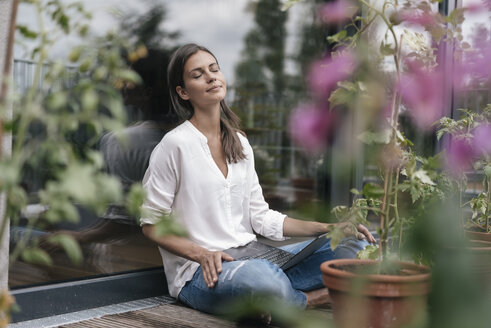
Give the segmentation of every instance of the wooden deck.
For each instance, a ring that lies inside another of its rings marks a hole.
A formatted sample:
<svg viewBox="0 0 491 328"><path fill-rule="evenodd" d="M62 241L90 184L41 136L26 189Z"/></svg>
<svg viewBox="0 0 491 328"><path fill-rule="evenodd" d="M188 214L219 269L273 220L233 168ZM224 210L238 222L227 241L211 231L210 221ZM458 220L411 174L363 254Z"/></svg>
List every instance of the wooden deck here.
<svg viewBox="0 0 491 328"><path fill-rule="evenodd" d="M171 328L178 327L204 327L208 328L223 327L237 327L234 323L175 304L166 304L146 309L127 312L118 314L108 315L101 317L66 325L58 326L61 328L119 328L152 327L167 327Z"/></svg>
<svg viewBox="0 0 491 328"><path fill-rule="evenodd" d="M237 323L196 311L178 304L164 304L155 307L139 310L103 316L99 318L91 319L69 324L58 326L60 328L118 328L153 327L186 328L219 328L236 327L247 328L258 327L257 324ZM332 321L332 312L328 309L324 310L305 311L306 316L314 317L320 320ZM265 327L275 328L274 321L272 325L266 325Z"/></svg>

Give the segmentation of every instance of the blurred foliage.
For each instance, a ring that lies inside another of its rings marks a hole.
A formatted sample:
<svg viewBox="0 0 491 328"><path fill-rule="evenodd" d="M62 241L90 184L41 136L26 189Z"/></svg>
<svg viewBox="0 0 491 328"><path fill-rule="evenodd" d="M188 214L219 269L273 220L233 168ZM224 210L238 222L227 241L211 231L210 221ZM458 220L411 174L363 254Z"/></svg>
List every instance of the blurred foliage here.
<svg viewBox="0 0 491 328"><path fill-rule="evenodd" d="M423 129L409 128L412 109L407 104L403 105L397 83L409 66L402 57L416 59L430 72L438 65L437 46L442 42L449 43L456 59L469 49L469 43L463 40L462 27L464 20L464 9L458 8L445 16L433 10L438 1L388 1L379 2L360 0L348 2L359 7L359 13L343 22L337 21L332 24L342 24L344 29L326 37L336 51L329 55L335 57L348 50L357 57L356 70L346 81L338 81L330 94L328 107L317 100L321 107L337 113L343 118L357 118L345 123L355 125L354 134L363 145L364 165L372 165L375 173L360 191L352 190L353 196L352 206L335 206L333 212L343 224L329 234L336 242L347 233L351 234L355 225L366 222L368 215L374 214L380 218L379 235L381 241L380 248L373 246L357 255L361 258L380 259L380 255L392 261L391 249L401 259L409 259L432 267L432 281L427 320L416 327L489 327L487 309L490 304L489 268L491 257L481 252L479 256L474 254L462 235L458 184L445 171L445 152L434 154L434 144L427 148L418 147L418 139L436 140L435 125ZM425 34L407 29L401 33L401 21L395 13L402 8L416 20L425 17L432 23L422 23ZM461 127L455 119L445 118L440 123L444 125L437 137L449 133L470 134L473 120L468 117ZM489 196L481 194L472 203L475 218L488 212ZM360 161L358 148L354 148L352 156L352 161ZM374 41L375 31L382 32L383 37ZM340 4L347 5L348 1L331 1ZM325 102L325 95L315 94L320 98ZM338 128L335 132L341 134L345 131ZM337 120L336 124L341 125L346 121ZM347 33L351 27L356 33ZM430 42L424 42L424 34ZM337 72L333 69L325 74ZM477 117L483 113L472 113ZM486 168L480 161L481 169ZM489 181L482 183L489 186Z"/></svg>
<svg viewBox="0 0 491 328"><path fill-rule="evenodd" d="M303 310L286 303L265 294L263 297L259 297L240 299L225 305L222 308L226 318L237 322L239 327L257 327L266 326L267 317L271 316L271 326L298 328L325 328L334 327L331 316L321 311L317 311Z"/></svg>
<svg viewBox="0 0 491 328"><path fill-rule="evenodd" d="M81 206L101 215L110 203L123 203L123 197L120 181L105 173L102 154L94 149L103 132L123 129L126 118L120 90L126 85L141 83L140 77L127 66L129 61L124 55L137 52L144 57L145 53L114 32L109 32L103 36L92 36L90 29L90 13L86 11L81 3L66 3L56 0L46 2L33 0L24 2L37 13L37 27L34 31L25 26L17 26L17 42L22 43L25 38L36 44L30 56L35 63L33 79L27 91L10 96L13 102L13 113L9 116L4 103L1 108L3 130L13 136L12 155L0 158L0 191L7 194L6 215L2 220L2 232L10 218L12 226L25 225L26 231L16 243L9 257L11 264L20 255L24 261L49 265L52 261L47 252L38 247L38 240L32 237L31 230L63 222L78 222L79 214L76 207ZM70 236L59 234L48 238L49 242L64 249L71 260L76 264L81 264L82 252L76 241ZM61 36L75 33L81 38L80 44L71 49L66 59L51 59L49 55L52 48ZM27 205L33 201L42 205L45 211L25 217L23 213ZM132 213L139 206L138 201L143 195L135 191L129 196ZM37 179L25 179L34 170L43 174Z"/></svg>
<svg viewBox="0 0 491 328"><path fill-rule="evenodd" d="M460 194L460 207L459 211L463 226L468 229L475 230L482 232L491 232L491 192L490 188L491 178L491 160L490 155L480 149L474 149L474 153L480 154L465 154L465 160L470 164L468 170L459 172L454 178L456 184L458 185ZM489 126L491 119L491 104L489 104L479 112L475 112L467 109L460 109L461 114L459 119L454 119L446 117L440 120L437 135L439 139L445 136L449 136L455 142L462 141L471 148L475 138L474 134L477 128ZM482 177L481 187L482 191L469 196L467 190L472 190L469 185L469 181L468 176L477 176L480 172ZM486 147L485 142L490 142L490 140L477 140L481 144L473 145L478 148ZM465 215L466 208L473 214L469 217Z"/></svg>

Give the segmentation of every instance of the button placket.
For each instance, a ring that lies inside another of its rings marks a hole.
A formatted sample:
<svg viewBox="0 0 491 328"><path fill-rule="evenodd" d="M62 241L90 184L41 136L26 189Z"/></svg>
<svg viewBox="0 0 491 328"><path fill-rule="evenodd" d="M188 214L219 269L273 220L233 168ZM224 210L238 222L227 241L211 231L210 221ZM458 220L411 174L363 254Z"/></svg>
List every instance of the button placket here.
<svg viewBox="0 0 491 328"><path fill-rule="evenodd" d="M225 191L226 210L227 217L228 219L230 224L232 224L231 219L232 221L231 204L231 188L230 183L228 180L225 182L225 186L226 192Z"/></svg>

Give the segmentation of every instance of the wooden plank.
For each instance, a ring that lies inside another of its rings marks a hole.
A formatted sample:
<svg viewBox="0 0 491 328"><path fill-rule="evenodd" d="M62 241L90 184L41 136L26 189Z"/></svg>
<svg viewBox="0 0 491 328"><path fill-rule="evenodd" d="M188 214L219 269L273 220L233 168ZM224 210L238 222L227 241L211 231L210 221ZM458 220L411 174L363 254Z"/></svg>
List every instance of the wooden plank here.
<svg viewBox="0 0 491 328"><path fill-rule="evenodd" d="M121 328L148 327L191 328L225 328L229 327L233 328L237 327L234 323L178 305L165 304L156 307L140 310L105 316L76 323L61 326L58 328Z"/></svg>
<svg viewBox="0 0 491 328"><path fill-rule="evenodd" d="M140 310L105 316L76 323L60 326L59 328L144 328L162 327L173 328L238 328L236 323L222 319L218 317L200 312L180 305L172 304L164 304L154 307ZM332 311L329 309L318 309L314 310L309 310L304 313L308 316L311 315L316 318L328 322L332 322Z"/></svg>
<svg viewBox="0 0 491 328"><path fill-rule="evenodd" d="M218 317L200 312L183 306L171 304L166 304L161 306L141 310L142 312L155 315L163 319L165 318L166 322L171 322L185 326L194 327L214 328L217 327L236 327L235 323L219 318Z"/></svg>

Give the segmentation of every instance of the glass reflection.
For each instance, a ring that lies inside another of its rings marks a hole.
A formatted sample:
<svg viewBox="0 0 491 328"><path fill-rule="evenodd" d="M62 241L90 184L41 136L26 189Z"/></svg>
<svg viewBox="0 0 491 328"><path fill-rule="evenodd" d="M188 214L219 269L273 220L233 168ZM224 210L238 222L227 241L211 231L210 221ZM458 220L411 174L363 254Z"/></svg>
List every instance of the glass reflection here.
<svg viewBox="0 0 491 328"><path fill-rule="evenodd" d="M169 53L181 43L197 42L206 46L222 58L221 67L230 82L229 102L242 121L242 125L255 151L256 167L265 197L271 208L287 213L314 204L326 206L329 202L328 172L329 158L308 159L302 155L302 150L291 145L287 125L291 109L308 96L304 87L304 79L310 60L321 56L327 47L323 28L314 21L315 2L300 4L286 12L281 11L282 2L278 0L238 1L211 0L205 1L178 1L143 3L136 8L126 8L114 24L130 41L147 45L148 55L131 65L142 77L143 85L126 85L122 93L129 124L123 131L100 136L97 147L103 154L107 171L120 179L126 193L134 182L141 182L151 152L162 136L175 125L175 117L170 113L165 74ZM156 246L144 237L136 220L119 205L111 205L101 217L79 206L80 223L45 224L43 228L33 232L30 238L51 255L54 265L49 267L25 262L20 259L10 265L9 288L137 270L161 266L161 259ZM46 209L38 204L36 192L50 174L49 160L46 165L26 168L24 174L25 187L32 199L19 224L11 227L11 250L25 232L29 217L42 214ZM62 248L48 243L48 237L63 233L72 236L81 246L84 258L81 265L72 264ZM14 74L17 84L29 84L29 62L17 60ZM82 149L87 140L94 137L83 128L72 139ZM214 23L212 30L204 29L211 19ZM238 25L237 14L244 18ZM33 125L32 135L39 133Z"/></svg>

